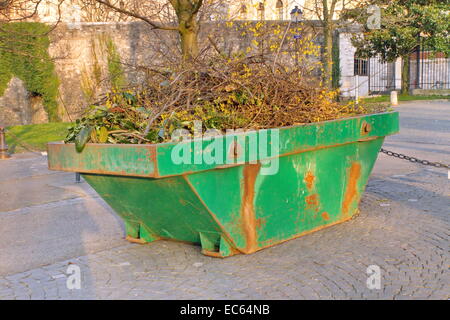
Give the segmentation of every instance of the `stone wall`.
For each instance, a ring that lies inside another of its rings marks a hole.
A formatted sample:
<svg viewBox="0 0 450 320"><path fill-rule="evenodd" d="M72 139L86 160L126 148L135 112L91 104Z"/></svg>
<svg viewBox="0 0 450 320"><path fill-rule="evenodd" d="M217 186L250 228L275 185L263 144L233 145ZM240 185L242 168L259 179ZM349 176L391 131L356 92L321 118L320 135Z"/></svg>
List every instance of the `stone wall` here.
<svg viewBox="0 0 450 320"><path fill-rule="evenodd" d="M33 97L26 89L23 82L14 76L11 80L4 94L0 99L0 126L22 125L31 124L44 123L48 122L48 118L41 101L40 97Z"/></svg>
<svg viewBox="0 0 450 320"><path fill-rule="evenodd" d="M108 86L108 79L107 54L106 41L112 40L120 56L125 69L125 73L130 83L136 83L140 72L132 66L144 66L155 59L155 47L160 47L166 41L172 41L168 32L161 31L157 32L150 30L145 24L139 23L75 23L60 25L51 35L52 44L50 48L50 55L55 59L56 69L60 82L60 105L64 121L70 121L80 116L88 103L94 101Z"/></svg>

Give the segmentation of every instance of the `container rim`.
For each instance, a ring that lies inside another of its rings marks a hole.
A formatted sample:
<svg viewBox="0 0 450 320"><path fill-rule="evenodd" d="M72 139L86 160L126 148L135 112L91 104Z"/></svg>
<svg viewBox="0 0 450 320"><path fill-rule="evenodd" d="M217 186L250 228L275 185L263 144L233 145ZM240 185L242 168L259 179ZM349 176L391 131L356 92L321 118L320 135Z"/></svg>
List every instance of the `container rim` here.
<svg viewBox="0 0 450 320"><path fill-rule="evenodd" d="M305 127L328 123L337 122L348 120L360 119L372 116L378 116L392 114L399 114L399 111L391 111L389 112L382 112L356 116L336 119L317 122L311 123L301 124L289 126L277 127L261 129L250 129L243 132L238 132L231 134L237 136L256 132L267 131L278 129L289 129ZM129 146L155 147L166 146L177 144L177 142L166 141L168 142L155 143L151 144L150 143L134 144L120 144L98 143L89 143L86 145L95 146L115 145L116 147ZM213 139L216 137L199 137L197 138L189 138L183 141L187 143L201 140L204 141L208 141ZM48 142L49 145L63 144L68 145L72 145L75 143L66 143L63 141L56 141L54 142Z"/></svg>

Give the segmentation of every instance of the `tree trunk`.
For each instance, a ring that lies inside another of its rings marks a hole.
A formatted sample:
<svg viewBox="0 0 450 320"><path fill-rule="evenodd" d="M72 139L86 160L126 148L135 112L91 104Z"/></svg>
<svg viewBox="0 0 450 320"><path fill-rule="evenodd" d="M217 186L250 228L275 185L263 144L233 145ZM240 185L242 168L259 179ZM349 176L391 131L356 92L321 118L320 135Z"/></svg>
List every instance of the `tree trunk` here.
<svg viewBox="0 0 450 320"><path fill-rule="evenodd" d="M332 89L332 68L333 62L332 58L333 40L333 28L331 20L330 22L330 17L325 17L324 22L324 45L322 62L323 66L323 73L322 78L324 86L329 89Z"/></svg>
<svg viewBox="0 0 450 320"><path fill-rule="evenodd" d="M194 18L187 21L180 21L179 26L179 32L181 40L181 47L182 51L183 61L188 61L193 59L197 57L199 52L198 45L198 30L197 23Z"/></svg>
<svg viewBox="0 0 450 320"><path fill-rule="evenodd" d="M402 56L402 80L401 93L404 94L408 94L409 92L410 74L409 70L410 64L409 55L405 56Z"/></svg>
<svg viewBox="0 0 450 320"><path fill-rule="evenodd" d="M197 20L197 13L203 2L202 0L193 1L189 0L171 0L172 5L174 8L177 16L178 22L178 29L181 41L182 56L184 62L189 61L196 58L199 52L198 41L198 36L199 28Z"/></svg>

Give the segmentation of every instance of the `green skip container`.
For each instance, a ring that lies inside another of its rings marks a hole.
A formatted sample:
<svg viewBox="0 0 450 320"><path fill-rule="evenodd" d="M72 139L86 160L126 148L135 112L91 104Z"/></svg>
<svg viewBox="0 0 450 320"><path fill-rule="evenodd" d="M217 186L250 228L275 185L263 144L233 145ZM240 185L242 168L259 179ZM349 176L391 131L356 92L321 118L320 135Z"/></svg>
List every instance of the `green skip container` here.
<svg viewBox="0 0 450 320"><path fill-rule="evenodd" d="M167 239L200 244L203 254L215 257L227 257L237 254L250 254L257 251L348 220L357 213L360 200L385 138L399 131L399 116L397 112L389 112L298 126L235 133L222 136L207 137L170 143L139 145L87 144L82 153L77 153L73 144L55 143L48 144L49 169L59 171L78 172L115 211L125 222L127 239L133 242L147 243L162 239Z"/></svg>

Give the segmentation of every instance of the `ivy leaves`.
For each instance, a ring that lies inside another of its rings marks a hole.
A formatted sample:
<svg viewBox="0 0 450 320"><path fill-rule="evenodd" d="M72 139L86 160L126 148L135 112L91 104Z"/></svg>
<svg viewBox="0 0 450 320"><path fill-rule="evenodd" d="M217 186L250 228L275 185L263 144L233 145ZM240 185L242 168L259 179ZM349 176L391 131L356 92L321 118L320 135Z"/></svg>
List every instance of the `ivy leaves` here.
<svg viewBox="0 0 450 320"><path fill-rule="evenodd" d="M50 122L60 121L57 99L59 83L55 70L54 63L50 57L48 51L50 42L48 34L51 28L43 23L26 22L3 23L0 32L0 96L2 95L12 77L15 76L21 79L25 84L27 90L34 95L41 97Z"/></svg>
<svg viewBox="0 0 450 320"><path fill-rule="evenodd" d="M92 132L93 131L93 127L89 126L86 126L81 129L79 133L75 138L75 146L78 153L82 152L86 144L89 140Z"/></svg>

